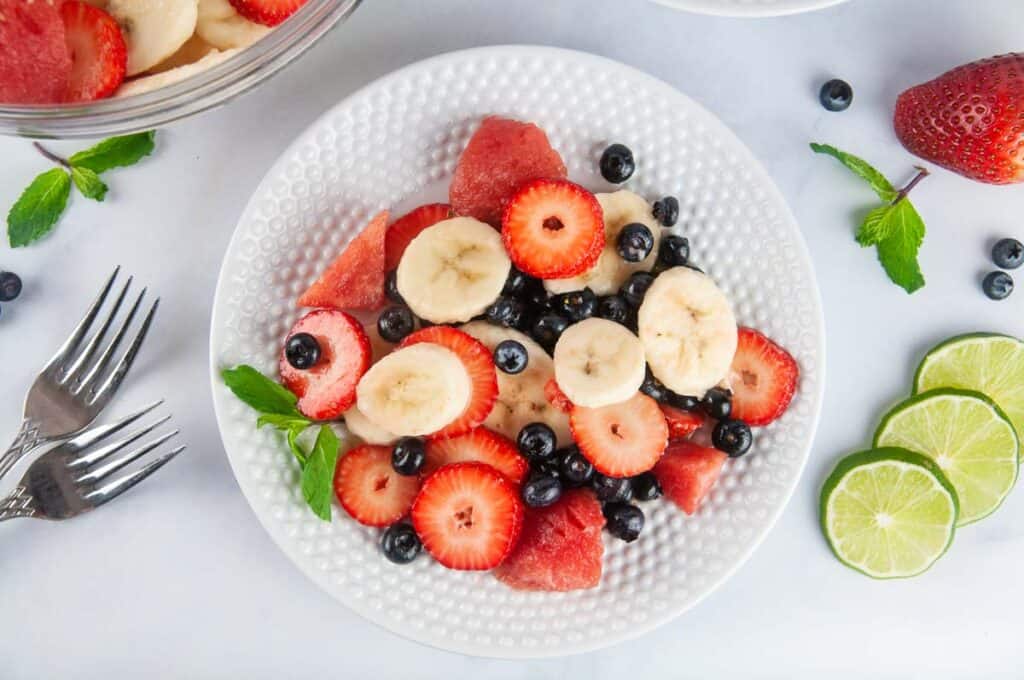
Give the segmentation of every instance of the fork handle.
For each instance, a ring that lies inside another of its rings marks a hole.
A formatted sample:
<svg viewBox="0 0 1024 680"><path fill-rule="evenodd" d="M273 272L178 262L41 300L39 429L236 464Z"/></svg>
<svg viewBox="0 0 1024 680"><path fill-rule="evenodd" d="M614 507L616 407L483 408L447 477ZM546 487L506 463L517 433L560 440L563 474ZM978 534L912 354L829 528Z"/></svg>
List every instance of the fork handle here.
<svg viewBox="0 0 1024 680"><path fill-rule="evenodd" d="M30 517L34 516L35 510L32 504L32 497L24 486L18 486L12 493L0 502L0 521L22 517Z"/></svg>
<svg viewBox="0 0 1024 680"><path fill-rule="evenodd" d="M43 443L43 438L39 434L39 427L26 418L22 423L13 444L0 456L0 479L28 453Z"/></svg>

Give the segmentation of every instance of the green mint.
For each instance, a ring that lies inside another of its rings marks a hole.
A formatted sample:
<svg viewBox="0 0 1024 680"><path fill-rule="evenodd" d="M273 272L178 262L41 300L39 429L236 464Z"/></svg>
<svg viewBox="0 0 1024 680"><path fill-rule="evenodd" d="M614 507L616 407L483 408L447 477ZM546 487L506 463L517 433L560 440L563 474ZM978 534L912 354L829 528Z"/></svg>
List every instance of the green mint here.
<svg viewBox="0 0 1024 680"><path fill-rule="evenodd" d="M107 186L94 171L87 168L81 168L73 166L71 170L71 178L81 194L87 198L102 202L108 190Z"/></svg>
<svg viewBox="0 0 1024 680"><path fill-rule="evenodd" d="M98 174L113 168L133 165L143 158L151 154L155 147L155 130L141 133L110 138L90 148L76 153L69 157L68 161L71 166L86 168Z"/></svg>
<svg viewBox="0 0 1024 680"><path fill-rule="evenodd" d="M44 236L51 231L64 210L70 193L71 181L67 172L58 167L38 175L11 208L8 217L8 236L12 247L24 246Z"/></svg>
<svg viewBox="0 0 1024 680"><path fill-rule="evenodd" d="M925 225L919 214L907 197L911 190L930 173L919 166L918 173L903 189L897 190L885 176L861 158L842 151L830 145L811 143L811 149L815 152L831 156L867 182L884 203L869 212L856 232L856 240L863 247L875 246L878 258L889 278L909 294L925 286L925 281L918 262L918 253L925 235Z"/></svg>
<svg viewBox="0 0 1024 680"><path fill-rule="evenodd" d="M235 368L223 370L221 374L224 383L239 399L260 413L303 418L296 407L297 399L294 394L276 382L265 376L253 367L246 365L241 365Z"/></svg>
<svg viewBox="0 0 1024 680"><path fill-rule="evenodd" d="M302 470L301 481L301 490L304 498L312 511L324 521L331 521L331 501L333 490L333 479L339 451L339 440L329 425L321 425L314 445Z"/></svg>

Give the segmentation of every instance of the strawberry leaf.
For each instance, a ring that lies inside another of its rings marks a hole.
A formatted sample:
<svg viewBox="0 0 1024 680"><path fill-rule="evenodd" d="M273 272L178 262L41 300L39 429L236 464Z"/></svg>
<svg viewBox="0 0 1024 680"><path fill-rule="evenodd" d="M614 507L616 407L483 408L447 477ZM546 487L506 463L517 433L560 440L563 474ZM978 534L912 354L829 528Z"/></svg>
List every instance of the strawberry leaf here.
<svg viewBox="0 0 1024 680"><path fill-rule="evenodd" d="M322 425L302 472L301 487L303 496L312 511L324 521L331 521L331 500L333 493L333 478L338 456L339 440L329 425Z"/></svg>
<svg viewBox="0 0 1024 680"><path fill-rule="evenodd" d="M846 167L866 181L875 192L881 200L891 202L897 197L898 192L884 175L862 159L854 155L840 150L830 145L825 144L811 143L810 148L815 152L831 156L836 159Z"/></svg>
<svg viewBox="0 0 1024 680"><path fill-rule="evenodd" d="M7 219L9 244L14 248L26 246L47 235L53 228L65 209L70 192L71 180L67 171L61 168L55 168L37 176L25 190L10 210Z"/></svg>

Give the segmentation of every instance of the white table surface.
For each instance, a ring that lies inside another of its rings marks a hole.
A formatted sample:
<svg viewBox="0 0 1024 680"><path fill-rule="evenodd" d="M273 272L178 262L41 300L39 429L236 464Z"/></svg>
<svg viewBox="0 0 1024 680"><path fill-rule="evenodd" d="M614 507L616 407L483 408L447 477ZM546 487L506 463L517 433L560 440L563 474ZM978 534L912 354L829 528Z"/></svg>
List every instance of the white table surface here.
<svg viewBox="0 0 1024 680"><path fill-rule="evenodd" d="M134 493L93 515L65 524L10 522L0 526L0 678L465 678L821 678L1019 678L1024 595L1024 491L1018 491L991 519L961 531L949 553L926 575L906 582L876 582L842 567L828 551L817 528L818 487L838 456L865 445L881 411L907 392L913 367L927 346L952 333L979 329L1024 334L1024 290L1004 303L989 302L980 294L978 276L989 268L987 248L998 235L1024 236L1024 187L993 188L940 171L915 190L914 199L930 230L920 257L929 285L911 298L886 281L873 255L853 243L851 216L872 201L868 191L831 160L809 153L808 141L829 141L867 157L899 183L910 177L913 159L897 145L890 124L893 101L900 90L968 60L1023 48L1024 5L1017 0L856 0L819 13L767 20L712 19L641 1L367 0L352 20L267 85L228 106L161 131L157 155L135 168L110 174L109 201L100 206L76 197L55 236L28 250L0 249L0 265L24 276L26 293L0 317L0 432L14 434L23 392L104 276L119 262L164 297L158 324L114 413L153 397L165 396L191 450ZM590 51L623 61L668 81L722 117L768 167L796 214L816 263L828 330L827 393L820 427L804 477L781 520L747 564L715 594L679 619L637 640L586 655L527 663L467 658L407 642L361 619L317 590L275 547L241 496L222 451L212 411L207 367L209 314L219 263L237 218L264 171L297 133L336 101L392 69L455 48L499 43L542 43ZM44 163L24 140L2 139L0 145L0 205L5 209ZM830 76L843 76L855 87L855 104L847 113L828 114L816 102L817 87ZM81 147L73 142L52 144L60 152Z"/></svg>

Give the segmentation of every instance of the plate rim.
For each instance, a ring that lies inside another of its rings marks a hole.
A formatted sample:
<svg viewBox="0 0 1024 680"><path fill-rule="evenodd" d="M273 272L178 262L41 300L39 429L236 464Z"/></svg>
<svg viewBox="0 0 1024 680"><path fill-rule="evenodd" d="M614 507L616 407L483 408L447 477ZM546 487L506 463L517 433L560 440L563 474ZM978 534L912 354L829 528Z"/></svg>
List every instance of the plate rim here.
<svg viewBox="0 0 1024 680"><path fill-rule="evenodd" d="M637 68L610 58L579 50L541 45L521 44L503 44L468 48L443 53L407 64L367 83L334 103L298 133L270 166L252 192L237 221L221 261L210 316L209 356L210 384L218 434L236 482L256 519L287 559L331 598L366 621L402 638L427 647L474 657L518 660L562 657L590 652L618 645L646 634L669 623L697 606L729 580L749 559L775 527L791 500L805 472L822 413L826 375L826 342L824 313L815 267L799 224L782 192L750 148L717 116L674 86ZM768 196L783 208L779 217L795 228L798 257L811 274L811 299L815 313L816 345L813 349L819 378L814 393L810 395L811 417L796 473L762 529L727 569L685 607L668 609L640 625L609 635L547 649L503 648L493 644L485 648L468 641L422 639L384 619L378 619L373 609L353 598L344 598L334 592L325 572L315 569L309 560L303 561L288 548L290 540L281 529L265 520L247 487L251 482L241 462L241 454L227 440L222 422L224 415L221 408L222 386L219 378L217 317L227 283L228 258L240 238L243 221L255 207L256 197L299 148L311 130L318 128L342 107L369 92L411 72L493 53L508 55L511 51L520 57L553 56L589 62L607 69L617 69L658 88L667 88L687 103L708 128L731 142L753 175L764 183Z"/></svg>
<svg viewBox="0 0 1024 680"><path fill-rule="evenodd" d="M720 0L651 0L656 4L673 9L710 16L741 18L762 18L788 16L826 9L846 2L849 0L781 0L773 6L743 8L731 2L729 6L724 7L719 4Z"/></svg>

